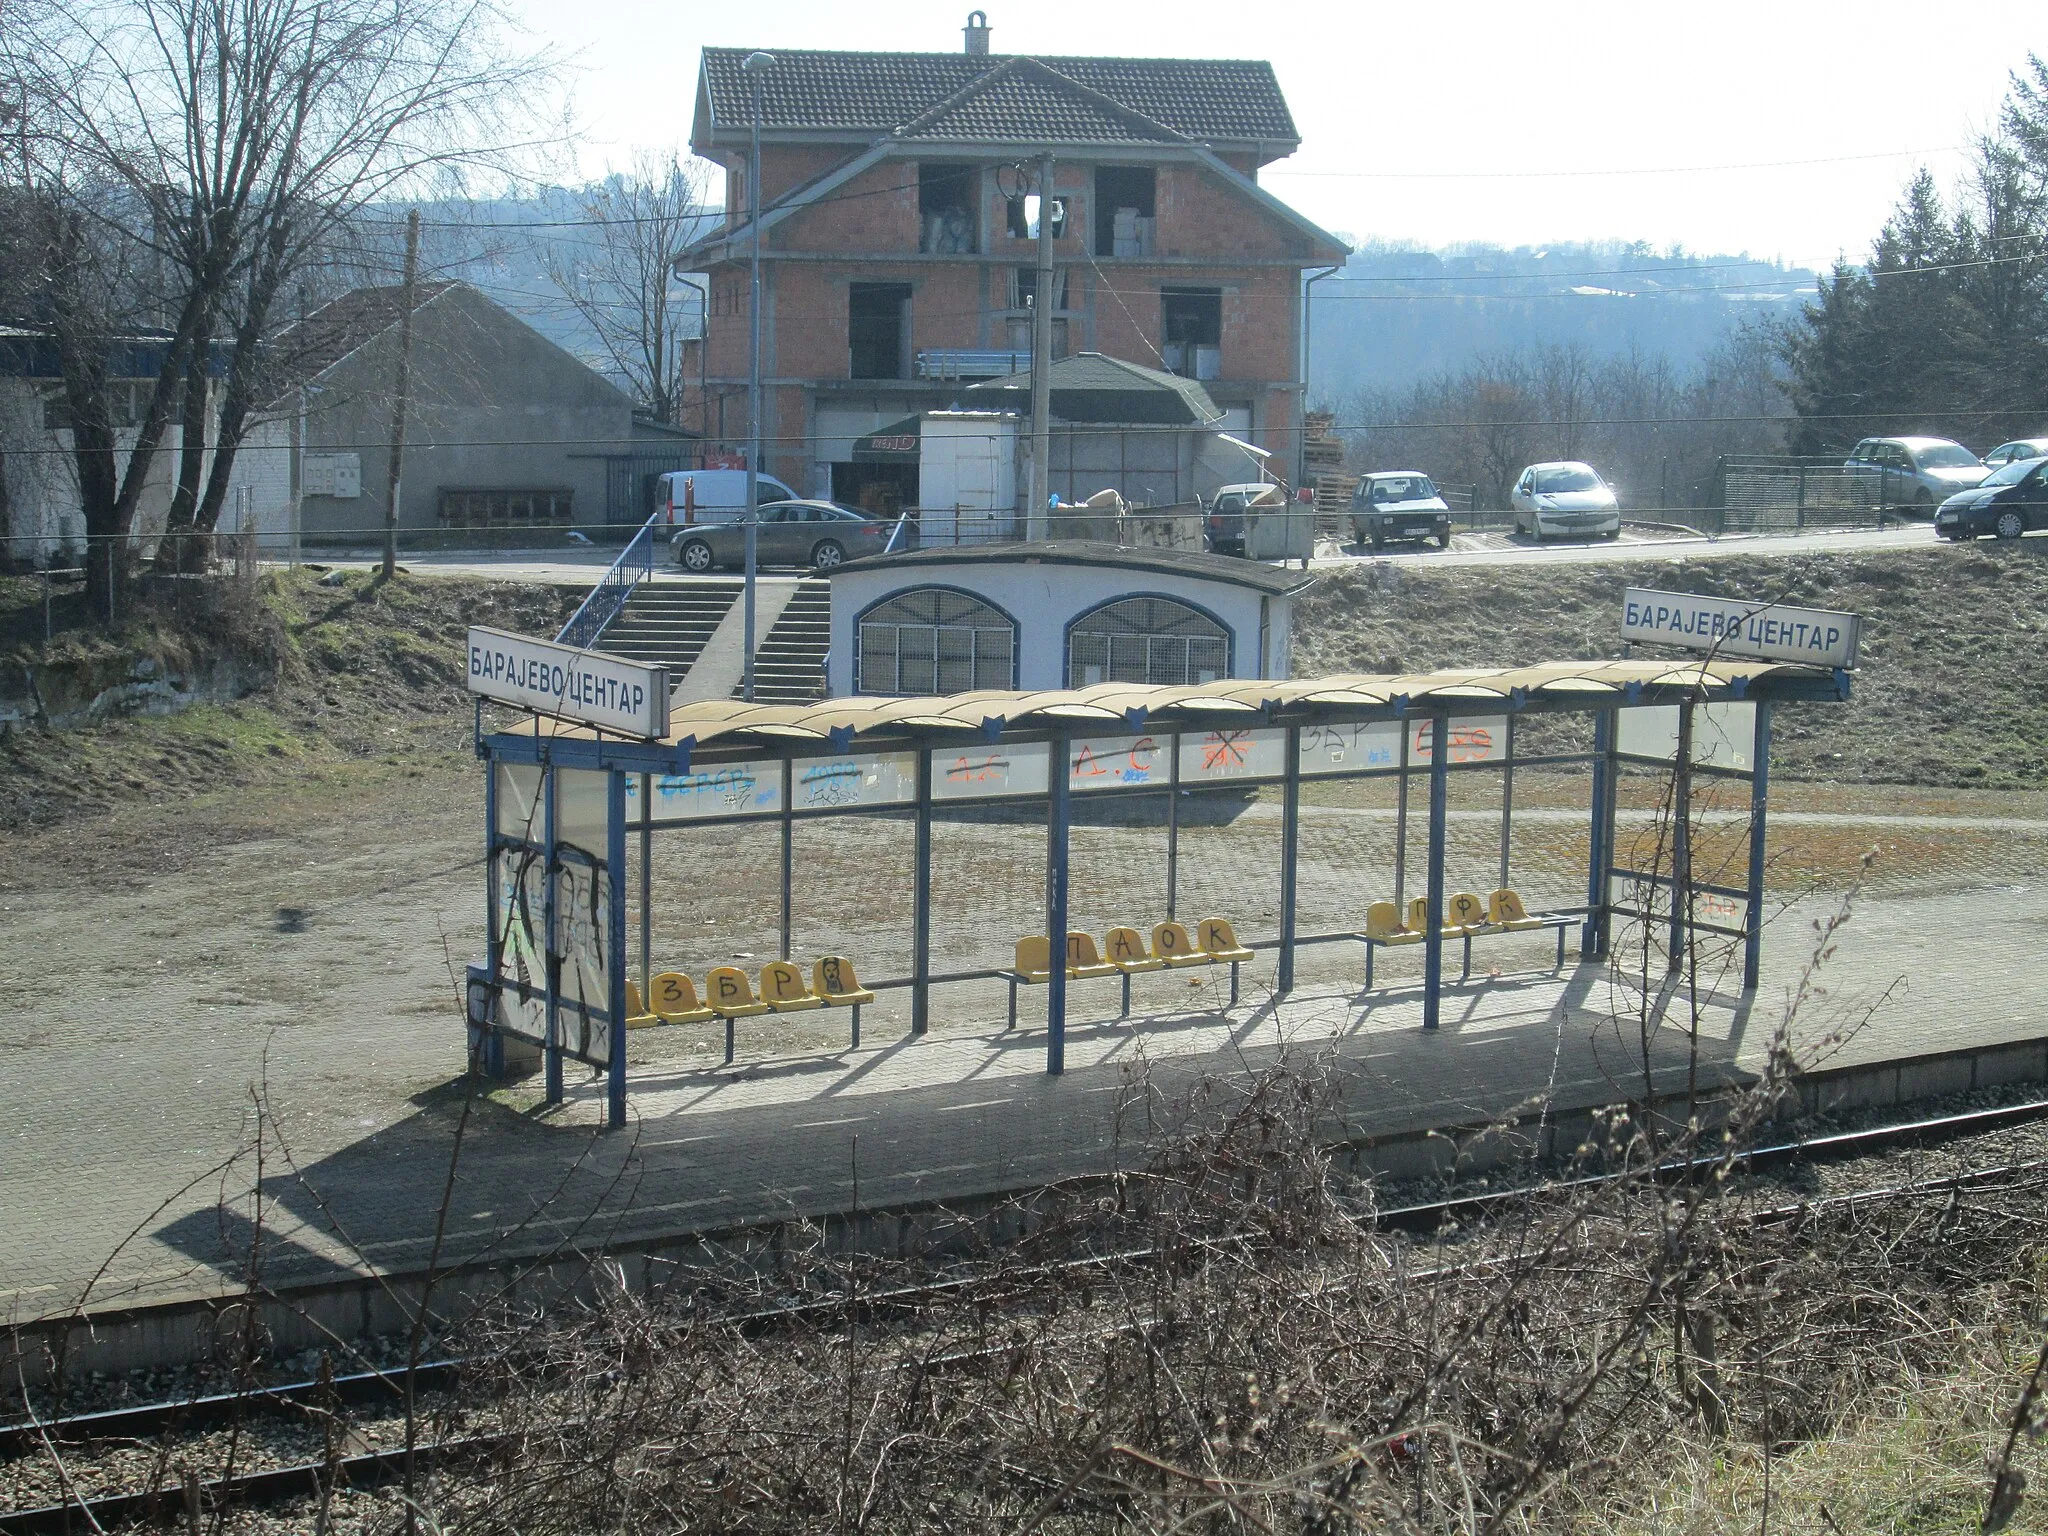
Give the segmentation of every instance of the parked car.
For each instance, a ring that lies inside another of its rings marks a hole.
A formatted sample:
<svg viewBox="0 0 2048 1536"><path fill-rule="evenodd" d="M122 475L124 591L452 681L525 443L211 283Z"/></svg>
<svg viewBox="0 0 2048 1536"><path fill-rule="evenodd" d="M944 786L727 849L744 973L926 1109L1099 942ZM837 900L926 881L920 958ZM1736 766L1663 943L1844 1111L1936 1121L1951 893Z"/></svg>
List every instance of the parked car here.
<svg viewBox="0 0 2048 1536"><path fill-rule="evenodd" d="M1959 492L1977 486L1988 472L1983 462L1962 445L1946 439L1926 437L1866 438L1855 445L1844 467L1854 473L1860 491L1875 505L1897 508L1932 517L1938 503Z"/></svg>
<svg viewBox="0 0 2048 1536"><path fill-rule="evenodd" d="M1994 471L2012 462L2048 457L2048 436L2006 442L1992 449L1983 456L1983 463Z"/></svg>
<svg viewBox="0 0 2048 1536"><path fill-rule="evenodd" d="M1380 551L1389 540L1435 540L1446 549L1451 544L1451 513L1428 475L1415 471L1373 472L1362 478L1354 492L1351 511L1356 540Z"/></svg>
<svg viewBox="0 0 2048 1536"><path fill-rule="evenodd" d="M2027 459L2013 459L1995 471L1978 486L1946 499L1935 514L1936 536L1957 541L1993 534L2002 539L2016 539L2029 530L2048 527L2048 455Z"/></svg>
<svg viewBox="0 0 2048 1536"><path fill-rule="evenodd" d="M1205 540L1210 552L1239 555L1245 552L1245 508L1255 503L1283 508L1286 504L1285 488L1275 484L1261 482L1227 485L1220 488L1210 502L1205 521Z"/></svg>
<svg viewBox="0 0 2048 1536"><path fill-rule="evenodd" d="M1522 472L1511 495L1515 529L1540 540L1553 534L1597 535L1611 539L1620 536L1621 521L1616 493L1590 465L1576 461L1560 461L1531 465Z"/></svg>
<svg viewBox="0 0 2048 1536"><path fill-rule="evenodd" d="M728 469L675 471L662 474L656 502L667 524L680 527L692 524L736 521L746 501L746 471ZM757 505L799 500L798 493L772 475L762 474L757 477Z"/></svg>
<svg viewBox="0 0 2048 1536"><path fill-rule="evenodd" d="M819 500L789 500L760 507L755 556L758 565L795 565L830 571L846 560L887 551L900 552L915 545L915 525L907 519L881 519L840 504ZM737 519L678 528L670 541L674 560L687 571L696 572L744 565L745 524Z"/></svg>

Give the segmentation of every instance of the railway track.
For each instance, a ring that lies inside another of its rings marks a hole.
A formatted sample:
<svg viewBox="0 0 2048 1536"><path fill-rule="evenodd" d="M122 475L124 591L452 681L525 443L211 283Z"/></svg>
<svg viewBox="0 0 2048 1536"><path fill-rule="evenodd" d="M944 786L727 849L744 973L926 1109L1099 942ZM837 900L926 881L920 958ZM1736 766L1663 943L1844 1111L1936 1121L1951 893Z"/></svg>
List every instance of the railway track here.
<svg viewBox="0 0 2048 1536"><path fill-rule="evenodd" d="M387 1485L403 1476L409 1456L415 1470L501 1455L509 1448L505 1435L468 1434L397 1448L359 1449L177 1486L90 1495L51 1505L0 1512L0 1536L41 1536L137 1522L189 1519L193 1510L271 1504L343 1487L359 1491ZM121 1408L50 1421L22 1420L0 1425L0 1462L51 1451L87 1454L97 1445L160 1446L172 1438L268 1419L318 1420L340 1408L383 1405L397 1412L407 1399L407 1371L392 1369ZM2047 1099L1773 1143L1727 1158L1698 1158L1660 1166L1656 1176L1674 1184L1717 1170L1759 1170L1851 1158L1900 1147L1943 1142L2048 1118ZM1371 1218L1379 1228L1424 1234L1474 1228L1495 1214L1531 1200L1590 1191L1626 1175L1595 1174L1388 1208ZM2048 1171L2048 1160L2028 1160L1789 1202L1752 1213L1757 1223L1780 1222L1873 1203L1967 1191ZM980 1277L961 1277L849 1297L830 1297L737 1315L734 1323L764 1333L802 1321L914 1311L940 1297L984 1283ZM469 1361L439 1358L411 1372L412 1395L453 1389ZM1070 1270L1146 1259L1144 1250L1057 1261L1033 1269Z"/></svg>

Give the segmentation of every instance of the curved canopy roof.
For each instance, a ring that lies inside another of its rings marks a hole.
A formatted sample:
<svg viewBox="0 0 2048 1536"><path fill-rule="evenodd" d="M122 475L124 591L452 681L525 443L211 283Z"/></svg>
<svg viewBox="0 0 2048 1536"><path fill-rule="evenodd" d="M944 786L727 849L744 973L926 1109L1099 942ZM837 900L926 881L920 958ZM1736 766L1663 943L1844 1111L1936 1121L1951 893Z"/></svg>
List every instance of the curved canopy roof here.
<svg viewBox="0 0 2048 1536"><path fill-rule="evenodd" d="M1590 710L1616 702L1673 703L1700 692L1707 698L1845 698L1844 678L1825 669L1769 662L1640 660L1564 661L1520 668L1467 668L1405 674L1343 674L1283 681L1231 679L1180 687L1111 682L1074 690L984 691L933 697L828 699L805 705L771 705L719 699L674 707L665 746L803 750L811 744L842 752L858 741L875 745L917 737L998 739L1007 735L1074 731L1097 735L1203 727L1332 723L1446 711L1467 716L1507 709ZM537 728L544 735L590 739L598 734L587 727L542 721Z"/></svg>

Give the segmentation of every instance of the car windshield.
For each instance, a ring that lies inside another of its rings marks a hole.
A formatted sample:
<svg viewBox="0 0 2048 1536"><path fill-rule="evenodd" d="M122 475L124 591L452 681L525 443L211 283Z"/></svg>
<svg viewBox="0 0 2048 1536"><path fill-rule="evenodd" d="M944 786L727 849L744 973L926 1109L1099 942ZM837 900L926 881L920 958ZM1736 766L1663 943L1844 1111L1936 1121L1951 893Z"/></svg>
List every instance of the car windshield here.
<svg viewBox="0 0 2048 1536"><path fill-rule="evenodd" d="M1959 467L1975 467L1981 462L1966 449L1958 445L1944 444L1919 450L1915 455L1919 468L1932 469Z"/></svg>
<svg viewBox="0 0 2048 1536"><path fill-rule="evenodd" d="M1396 503L1429 498L1435 490L1426 476L1400 476L1375 480L1372 484L1370 494L1372 502Z"/></svg>
<svg viewBox="0 0 2048 1536"><path fill-rule="evenodd" d="M1540 494L1553 494L1595 491L1601 488L1601 482L1597 474L1590 469L1581 466L1536 471L1533 484L1533 491Z"/></svg>
<svg viewBox="0 0 2048 1536"><path fill-rule="evenodd" d="M2012 460L1981 482L1986 487L1999 487L2018 483L2043 462L2039 457Z"/></svg>

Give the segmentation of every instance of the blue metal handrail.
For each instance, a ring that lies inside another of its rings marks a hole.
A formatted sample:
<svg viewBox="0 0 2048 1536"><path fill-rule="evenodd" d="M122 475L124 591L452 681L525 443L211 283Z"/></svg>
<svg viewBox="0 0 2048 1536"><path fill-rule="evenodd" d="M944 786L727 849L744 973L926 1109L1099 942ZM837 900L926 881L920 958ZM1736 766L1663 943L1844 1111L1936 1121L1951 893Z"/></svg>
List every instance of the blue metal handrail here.
<svg viewBox="0 0 2048 1536"><path fill-rule="evenodd" d="M556 642L580 648L591 646L617 616L640 581L652 577L655 561L654 525L665 514L658 510L640 528L559 633Z"/></svg>

